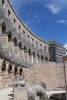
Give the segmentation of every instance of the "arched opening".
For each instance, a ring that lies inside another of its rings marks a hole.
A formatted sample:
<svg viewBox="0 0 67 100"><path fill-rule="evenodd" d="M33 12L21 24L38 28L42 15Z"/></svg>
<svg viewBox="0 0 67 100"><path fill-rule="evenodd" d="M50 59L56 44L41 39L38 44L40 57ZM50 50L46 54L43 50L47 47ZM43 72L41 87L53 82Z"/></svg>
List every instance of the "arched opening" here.
<svg viewBox="0 0 67 100"><path fill-rule="evenodd" d="M42 54L41 56L41 62L45 61L44 60L44 58Z"/></svg>
<svg viewBox="0 0 67 100"><path fill-rule="evenodd" d="M22 43L20 41L19 43L19 47L21 50L22 46Z"/></svg>
<svg viewBox="0 0 67 100"><path fill-rule="evenodd" d="M36 61L35 56L35 52L33 50L33 60L34 64Z"/></svg>
<svg viewBox="0 0 67 100"><path fill-rule="evenodd" d="M37 54L37 55L38 63L40 59L39 58L39 54Z"/></svg>
<svg viewBox="0 0 67 100"><path fill-rule="evenodd" d="M8 37L8 41L10 41L12 37L11 31L9 31Z"/></svg>
<svg viewBox="0 0 67 100"><path fill-rule="evenodd" d="M31 50L29 48L28 52L29 56L29 63L31 63L31 58L32 60L31 55Z"/></svg>
<svg viewBox="0 0 67 100"><path fill-rule="evenodd" d="M27 50L26 46L24 46L24 52L28 51Z"/></svg>
<svg viewBox="0 0 67 100"><path fill-rule="evenodd" d="M16 65L14 69L14 74L16 75L18 73L18 69Z"/></svg>
<svg viewBox="0 0 67 100"><path fill-rule="evenodd" d="M6 26L4 22L2 24L2 32L5 32L6 30Z"/></svg>
<svg viewBox="0 0 67 100"><path fill-rule="evenodd" d="M15 36L14 41L14 45L18 44L17 43L17 38Z"/></svg>
<svg viewBox="0 0 67 100"><path fill-rule="evenodd" d="M31 53L31 50L30 49L28 51L30 57Z"/></svg>
<svg viewBox="0 0 67 100"><path fill-rule="evenodd" d="M6 62L7 61L3 60L2 67L1 71L2 69L2 71L6 71Z"/></svg>
<svg viewBox="0 0 67 100"><path fill-rule="evenodd" d="M3 5L5 1L3 0L2 1L2 5Z"/></svg>
<svg viewBox="0 0 67 100"><path fill-rule="evenodd" d="M45 59L46 63L48 60L48 58L46 56Z"/></svg>
<svg viewBox="0 0 67 100"><path fill-rule="evenodd" d="M35 52L33 50L33 56L35 59Z"/></svg>
<svg viewBox="0 0 67 100"><path fill-rule="evenodd" d="M22 74L23 70L24 69L20 68L19 73L20 77Z"/></svg>
<svg viewBox="0 0 67 100"><path fill-rule="evenodd" d="M12 70L12 66L13 65L9 64L8 72L9 74Z"/></svg>

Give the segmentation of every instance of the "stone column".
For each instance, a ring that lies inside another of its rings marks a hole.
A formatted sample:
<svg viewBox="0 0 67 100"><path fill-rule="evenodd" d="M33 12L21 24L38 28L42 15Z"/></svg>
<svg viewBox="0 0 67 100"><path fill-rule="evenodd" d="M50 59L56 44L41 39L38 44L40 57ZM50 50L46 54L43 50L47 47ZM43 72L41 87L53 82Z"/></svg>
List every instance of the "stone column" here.
<svg viewBox="0 0 67 100"><path fill-rule="evenodd" d="M8 47L9 55L10 57L13 53L14 55L14 42L12 40L8 42Z"/></svg>
<svg viewBox="0 0 67 100"><path fill-rule="evenodd" d="M16 65L12 64L12 72L13 80L15 77L14 68L15 66Z"/></svg>
<svg viewBox="0 0 67 100"><path fill-rule="evenodd" d="M34 58L33 56L33 59L34 61L33 60L34 64L38 63L38 60L36 54Z"/></svg>
<svg viewBox="0 0 67 100"><path fill-rule="evenodd" d="M9 81L9 74L8 74L9 62L6 61L6 87L8 87Z"/></svg>
<svg viewBox="0 0 67 100"><path fill-rule="evenodd" d="M2 87L5 88L6 88L6 67L5 70L2 70ZM4 67L4 65L1 66ZM6 62L5 63L6 65Z"/></svg>
<svg viewBox="0 0 67 100"><path fill-rule="evenodd" d="M23 61L24 59L24 51L21 47L21 49L19 49L19 57L20 61Z"/></svg>
<svg viewBox="0 0 67 100"><path fill-rule="evenodd" d="M6 33L4 35L3 33L0 39L1 39L1 42L3 50L6 49L8 49L8 37Z"/></svg>
<svg viewBox="0 0 67 100"><path fill-rule="evenodd" d="M15 47L14 45L14 57L15 59L19 58L19 48L17 44Z"/></svg>
<svg viewBox="0 0 67 100"><path fill-rule="evenodd" d="M32 64L33 64L33 54L29 55L29 63Z"/></svg>
<svg viewBox="0 0 67 100"><path fill-rule="evenodd" d="M26 51L25 56L25 62L28 63L29 63L29 56L28 51Z"/></svg>
<svg viewBox="0 0 67 100"><path fill-rule="evenodd" d="M0 22L0 38L2 34L2 29L1 24Z"/></svg>
<svg viewBox="0 0 67 100"><path fill-rule="evenodd" d="M2 72L1 68L2 68L3 59L0 58L0 90L2 87Z"/></svg>

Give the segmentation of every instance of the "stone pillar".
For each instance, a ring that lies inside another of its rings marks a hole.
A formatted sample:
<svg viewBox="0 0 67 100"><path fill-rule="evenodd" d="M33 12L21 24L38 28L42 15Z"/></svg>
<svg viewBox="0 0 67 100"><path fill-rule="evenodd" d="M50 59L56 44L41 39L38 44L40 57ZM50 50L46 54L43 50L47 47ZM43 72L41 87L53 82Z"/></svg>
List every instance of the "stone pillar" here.
<svg viewBox="0 0 67 100"><path fill-rule="evenodd" d="M33 54L29 55L29 63L32 64L33 64Z"/></svg>
<svg viewBox="0 0 67 100"><path fill-rule="evenodd" d="M13 53L14 55L14 42L12 40L8 42L8 47L9 55L10 57Z"/></svg>
<svg viewBox="0 0 67 100"><path fill-rule="evenodd" d="M36 55L34 58L33 56L33 59L34 61L33 60L34 64L38 63L38 60Z"/></svg>
<svg viewBox="0 0 67 100"><path fill-rule="evenodd" d="M3 59L0 58L0 90L2 87L2 72L1 68L2 68Z"/></svg>
<svg viewBox="0 0 67 100"><path fill-rule="evenodd" d="M13 75L12 68L12 64L8 65L11 66L11 70L8 72L9 78L9 87L12 87L13 85Z"/></svg>
<svg viewBox="0 0 67 100"><path fill-rule="evenodd" d="M8 87L9 81L9 74L8 74L9 62L6 61L6 87Z"/></svg>
<svg viewBox="0 0 67 100"><path fill-rule="evenodd" d="M2 70L2 87L5 88L6 88L6 69L7 68L3 69ZM6 61L5 61L4 65L1 66L4 67L5 66L6 67Z"/></svg>
<svg viewBox="0 0 67 100"><path fill-rule="evenodd" d="M0 39L1 39L2 48L4 49L8 49L8 37L6 33L4 35L3 33Z"/></svg>
<svg viewBox="0 0 67 100"><path fill-rule="evenodd" d="M20 61L23 61L24 59L24 50L23 49L19 49L19 57Z"/></svg>
<svg viewBox="0 0 67 100"><path fill-rule="evenodd" d="M14 57L15 59L19 58L19 48L17 44L15 47L14 45Z"/></svg>
<svg viewBox="0 0 67 100"><path fill-rule="evenodd" d="M39 57L35 56L35 63L38 63L38 58Z"/></svg>
<svg viewBox="0 0 67 100"><path fill-rule="evenodd" d="M2 34L2 28L0 23L0 38Z"/></svg>
<svg viewBox="0 0 67 100"><path fill-rule="evenodd" d="M13 80L15 77L14 69L15 65L13 63L12 68L12 72Z"/></svg>
<svg viewBox="0 0 67 100"><path fill-rule="evenodd" d="M28 63L29 63L29 56L28 51L26 51L25 56L25 62Z"/></svg>

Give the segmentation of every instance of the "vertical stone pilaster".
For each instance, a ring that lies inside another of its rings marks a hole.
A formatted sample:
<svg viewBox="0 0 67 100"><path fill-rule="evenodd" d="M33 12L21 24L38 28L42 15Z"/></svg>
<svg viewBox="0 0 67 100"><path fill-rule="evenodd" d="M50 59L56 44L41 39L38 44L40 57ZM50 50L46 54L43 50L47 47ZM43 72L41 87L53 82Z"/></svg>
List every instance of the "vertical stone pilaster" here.
<svg viewBox="0 0 67 100"><path fill-rule="evenodd" d="M34 61L36 63L38 63L38 59L36 55Z"/></svg>
<svg viewBox="0 0 67 100"><path fill-rule="evenodd" d="M9 54L10 55L14 54L14 42L12 40L8 42L8 46Z"/></svg>
<svg viewBox="0 0 67 100"><path fill-rule="evenodd" d="M8 47L8 38L7 34L2 34L1 39L0 37L2 46L3 49L7 49Z"/></svg>
<svg viewBox="0 0 67 100"><path fill-rule="evenodd" d="M15 47L14 45L14 55L15 59L19 58L19 48L17 44Z"/></svg>
<svg viewBox="0 0 67 100"><path fill-rule="evenodd" d="M33 64L33 54L29 55L29 63L32 64Z"/></svg>
<svg viewBox="0 0 67 100"><path fill-rule="evenodd" d="M6 61L6 87L8 87L9 81L9 74L8 74L9 62Z"/></svg>
<svg viewBox="0 0 67 100"><path fill-rule="evenodd" d="M12 76L14 80L15 76L15 72L14 74L15 65L13 64L12 64Z"/></svg>
<svg viewBox="0 0 67 100"><path fill-rule="evenodd" d="M6 61L4 61L2 65L2 87L5 88L6 88Z"/></svg>
<svg viewBox="0 0 67 100"><path fill-rule="evenodd" d="M24 53L23 49L19 49L19 57L20 61L23 61L24 59Z"/></svg>
<svg viewBox="0 0 67 100"><path fill-rule="evenodd" d="M2 34L2 29L1 24L0 22L0 38Z"/></svg>
<svg viewBox="0 0 67 100"><path fill-rule="evenodd" d="M26 51L25 56L25 62L28 63L29 63L29 56L28 51Z"/></svg>
<svg viewBox="0 0 67 100"><path fill-rule="evenodd" d="M0 90L2 87L2 72L1 68L2 68L3 59L0 58Z"/></svg>

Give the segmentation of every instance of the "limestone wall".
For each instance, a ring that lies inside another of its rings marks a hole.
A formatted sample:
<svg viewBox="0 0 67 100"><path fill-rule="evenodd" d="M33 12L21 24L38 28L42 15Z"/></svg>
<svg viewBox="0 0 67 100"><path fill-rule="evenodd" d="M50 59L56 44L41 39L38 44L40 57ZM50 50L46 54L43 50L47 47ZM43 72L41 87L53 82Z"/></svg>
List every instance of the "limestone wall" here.
<svg viewBox="0 0 67 100"><path fill-rule="evenodd" d="M44 63L40 63L34 67L29 69L25 69L24 74L25 72L25 76L27 80L27 82L29 86L32 86L41 82L42 81L44 81L45 82L47 91L58 90L64 90L64 85L65 87L64 82L64 72L63 65L62 64L58 64L51 62L42 62Z"/></svg>

